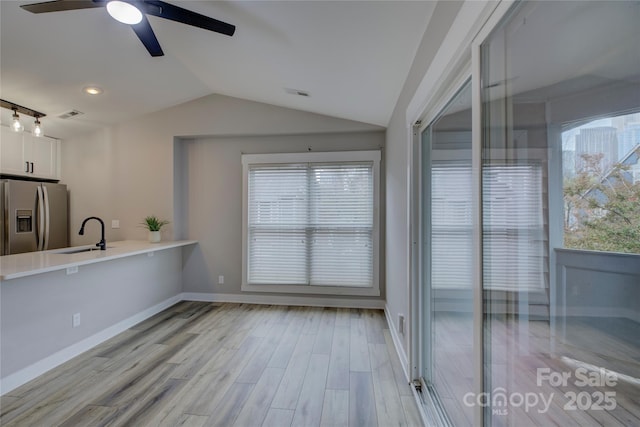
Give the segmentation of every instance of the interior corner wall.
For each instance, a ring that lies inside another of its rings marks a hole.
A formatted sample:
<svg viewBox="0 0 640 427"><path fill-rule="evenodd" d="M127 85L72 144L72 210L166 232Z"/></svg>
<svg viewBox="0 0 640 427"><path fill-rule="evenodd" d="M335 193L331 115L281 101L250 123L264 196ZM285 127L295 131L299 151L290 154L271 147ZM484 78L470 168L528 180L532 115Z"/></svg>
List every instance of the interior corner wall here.
<svg viewBox="0 0 640 427"><path fill-rule="evenodd" d="M314 152L364 150L377 150L383 147L385 140L385 131L362 132L261 136L231 136L209 137L183 141L182 169L187 190L184 196L186 238L198 240L199 244L190 256L184 274L184 291L200 293L241 294L242 266L242 185L243 181L242 154L255 154L305 152L309 150ZM357 297L363 299L384 299L384 197L384 182L381 182L380 197L380 235L379 272L381 297ZM383 150L380 174L384 177L384 154ZM217 278L224 275L224 284L219 284ZM333 296L323 295L322 299L333 299Z"/></svg>
<svg viewBox="0 0 640 427"><path fill-rule="evenodd" d="M311 138L321 135L352 135L374 132L376 144L367 145L368 149L385 145L383 127L219 95L210 95L89 134L62 141L63 172L61 181L69 186L71 205L70 230L78 229L82 218L93 215L101 217L107 225L107 241L126 239L145 240L148 234L139 224L145 216L153 214L171 222L163 231L163 239L187 238L188 219L182 215L182 207L190 203L187 184L178 169L183 163L182 141L206 138L241 138L276 136L307 135ZM72 244L93 243L99 235L97 231L88 230L83 238L72 233ZM242 175L234 172L223 177L221 185L232 185L235 180L241 183ZM272 152L266 139L254 147L257 152ZM189 237L199 240L199 233L207 233L204 229L192 231ZM112 219L120 220L120 229L110 229ZM202 289L203 284L194 284L194 289ZM214 215L209 221L217 221ZM239 230L237 240L242 238Z"/></svg>
<svg viewBox="0 0 640 427"><path fill-rule="evenodd" d="M388 313L391 319L397 319L399 314L409 315L410 293L410 278L408 273L409 223L408 198L409 184L408 174L409 168L409 129L406 119L407 109L424 76L432 65L432 61L448 33L457 14L464 1L448 1L437 3L418 50L387 129L386 146L386 221L387 228L386 251L386 301ZM405 333L401 334L394 323L389 326L395 329L403 344L405 353L409 350L409 330L405 327Z"/></svg>

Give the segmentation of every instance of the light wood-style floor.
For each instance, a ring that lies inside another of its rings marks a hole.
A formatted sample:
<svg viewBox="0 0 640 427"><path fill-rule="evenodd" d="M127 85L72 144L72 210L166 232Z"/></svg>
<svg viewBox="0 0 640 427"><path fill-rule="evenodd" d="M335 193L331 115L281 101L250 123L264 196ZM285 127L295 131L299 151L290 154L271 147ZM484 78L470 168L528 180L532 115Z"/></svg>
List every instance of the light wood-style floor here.
<svg viewBox="0 0 640 427"><path fill-rule="evenodd" d="M496 393L501 387L507 395L533 393L553 402L544 413L542 404L526 411L520 406L509 405L498 409L506 409L505 413L489 411L492 415L492 425L524 427L547 426L577 427L600 426L640 426L640 330L637 323L623 318L595 318L573 317L566 319L566 336L552 336L549 321L530 320L504 315L487 315L486 320L491 329L484 334L491 348L485 348L485 386L487 391ZM465 313L438 312L434 318L435 333L441 335L436 342L436 377L440 400L453 424L460 427L473 426L473 408L464 404L464 395L473 389L472 350L473 316ZM576 386L576 368L585 369L583 376L597 374L596 378L601 378L600 366L620 375L615 386ZM538 385L538 368L547 368L549 372L571 375L566 384L553 387L547 379ZM566 393L575 395L582 394L581 403L587 407L576 410ZM611 410L599 398L606 392L612 393L615 407ZM604 409L591 409L591 403L599 403Z"/></svg>
<svg viewBox="0 0 640 427"><path fill-rule="evenodd" d="M383 313L376 310L316 308L182 302L143 322L71 361L16 389L1 398L0 424L4 426L267 426L421 426L418 410L403 375Z"/></svg>

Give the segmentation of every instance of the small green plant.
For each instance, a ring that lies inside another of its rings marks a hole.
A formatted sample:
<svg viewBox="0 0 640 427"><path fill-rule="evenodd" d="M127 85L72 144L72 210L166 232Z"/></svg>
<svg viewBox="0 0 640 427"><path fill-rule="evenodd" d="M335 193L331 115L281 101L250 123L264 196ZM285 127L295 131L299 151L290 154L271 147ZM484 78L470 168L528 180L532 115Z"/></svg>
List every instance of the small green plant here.
<svg viewBox="0 0 640 427"><path fill-rule="evenodd" d="M144 218L144 221L140 224L149 230L150 231L160 231L163 226L169 224L169 221L165 220L161 220L155 216L151 215Z"/></svg>

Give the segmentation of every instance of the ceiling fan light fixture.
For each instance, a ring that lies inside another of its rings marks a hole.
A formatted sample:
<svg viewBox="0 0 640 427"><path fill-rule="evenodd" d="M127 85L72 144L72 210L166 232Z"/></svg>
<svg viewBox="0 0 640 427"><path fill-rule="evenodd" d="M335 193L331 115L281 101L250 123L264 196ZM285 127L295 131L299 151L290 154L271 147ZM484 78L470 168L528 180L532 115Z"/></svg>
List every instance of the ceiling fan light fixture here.
<svg viewBox="0 0 640 427"><path fill-rule="evenodd" d="M229 36L234 36L236 26L181 7L177 5L181 1L174 1L170 3L160 0L57 0L48 0L19 6L23 9L33 14L96 8L106 8L109 15L119 22L129 25L152 57L162 57L164 53L147 17L152 16Z"/></svg>
<svg viewBox="0 0 640 427"><path fill-rule="evenodd" d="M132 4L124 1L116 0L107 2L106 8L110 16L122 23L132 25L140 23L142 20L142 12L136 7Z"/></svg>
<svg viewBox="0 0 640 427"><path fill-rule="evenodd" d="M11 130L14 132L22 132L24 129L24 127L20 120L19 116L17 112L17 109L13 109L14 113L12 117Z"/></svg>

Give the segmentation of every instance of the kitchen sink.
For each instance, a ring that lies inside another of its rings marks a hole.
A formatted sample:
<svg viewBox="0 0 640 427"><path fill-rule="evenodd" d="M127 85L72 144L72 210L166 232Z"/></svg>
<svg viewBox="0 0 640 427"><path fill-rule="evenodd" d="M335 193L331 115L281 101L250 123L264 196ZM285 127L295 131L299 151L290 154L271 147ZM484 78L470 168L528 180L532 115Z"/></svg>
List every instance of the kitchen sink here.
<svg viewBox="0 0 640 427"><path fill-rule="evenodd" d="M94 246L89 246L91 247L75 247L65 248L57 250L52 251L53 253L62 254L72 254L97 251L101 250L99 248ZM107 249L109 248L111 247L107 247Z"/></svg>

